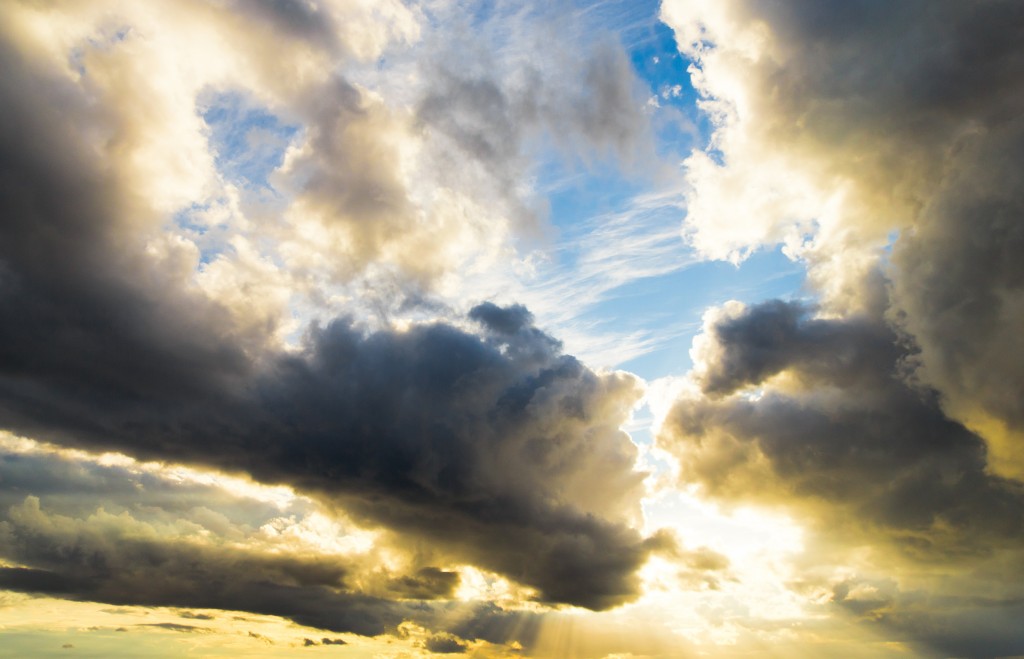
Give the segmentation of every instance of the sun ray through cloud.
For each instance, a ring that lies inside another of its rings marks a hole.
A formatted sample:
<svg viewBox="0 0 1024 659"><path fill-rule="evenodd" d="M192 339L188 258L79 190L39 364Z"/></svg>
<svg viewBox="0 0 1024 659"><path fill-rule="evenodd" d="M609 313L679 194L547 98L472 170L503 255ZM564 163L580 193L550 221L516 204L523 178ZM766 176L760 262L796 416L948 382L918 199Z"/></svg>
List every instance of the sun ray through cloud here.
<svg viewBox="0 0 1024 659"><path fill-rule="evenodd" d="M8 0L0 6L0 656L255 656L648 658L723 657L987 657L1024 655L1024 451L1024 265L1024 7L1012 1L528 0Z"/></svg>

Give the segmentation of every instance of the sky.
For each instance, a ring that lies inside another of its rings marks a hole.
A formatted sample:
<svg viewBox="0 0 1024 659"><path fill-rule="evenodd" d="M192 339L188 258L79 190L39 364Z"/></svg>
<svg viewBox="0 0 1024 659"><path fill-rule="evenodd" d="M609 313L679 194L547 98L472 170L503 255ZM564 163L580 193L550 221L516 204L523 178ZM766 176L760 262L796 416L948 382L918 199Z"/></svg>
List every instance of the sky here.
<svg viewBox="0 0 1024 659"><path fill-rule="evenodd" d="M723 657L1024 657L1024 83L1024 4L1010 0L561 0L554 2L439 0L6 0L0 11L0 657L247 656L654 658Z"/></svg>

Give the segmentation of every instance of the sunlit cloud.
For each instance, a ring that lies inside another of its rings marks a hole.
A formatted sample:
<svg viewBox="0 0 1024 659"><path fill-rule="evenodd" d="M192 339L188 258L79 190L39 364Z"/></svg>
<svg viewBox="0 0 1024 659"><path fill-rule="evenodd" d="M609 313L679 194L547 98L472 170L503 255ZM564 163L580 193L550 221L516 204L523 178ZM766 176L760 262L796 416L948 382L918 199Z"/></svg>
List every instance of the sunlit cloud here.
<svg viewBox="0 0 1024 659"><path fill-rule="evenodd" d="M72 3L11 0L0 9L0 595L3 649L20 657L82 652L105 656L204 654L262 656L339 652L362 657L1014 656L1023 653L1021 580L1024 488L1021 326L1024 316L1021 259L1024 12L1012 2L773 2L678 0L473 3L460 0L83 0Z"/></svg>

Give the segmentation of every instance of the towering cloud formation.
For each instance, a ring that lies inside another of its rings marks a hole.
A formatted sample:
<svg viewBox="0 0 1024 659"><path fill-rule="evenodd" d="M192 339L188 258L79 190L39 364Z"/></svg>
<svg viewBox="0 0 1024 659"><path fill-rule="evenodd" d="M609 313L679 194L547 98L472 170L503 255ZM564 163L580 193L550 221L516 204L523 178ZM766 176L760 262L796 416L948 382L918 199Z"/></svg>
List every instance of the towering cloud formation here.
<svg viewBox="0 0 1024 659"><path fill-rule="evenodd" d="M709 256L739 260L762 246L782 243L790 255L806 262L816 305L776 300L748 308L734 303L709 313L694 350L696 392L683 397L668 416L661 440L681 460L683 477L724 498L769 498L819 520L823 534L875 548L874 570L887 561L936 561L950 571L946 581L903 577L905 585L961 599L991 587L1000 593L990 605L1007 613L1020 593L988 582L965 585L950 574L1020 556L1024 471L1022 422L1024 271L1017 256L1024 247L1024 185L1019 164L1024 156L1024 8L1014 2L827 3L665 1L662 15L675 29L682 51L694 59L693 79L716 123L710 146L687 161L691 203L685 231L695 247ZM864 609L873 618L951 653L986 654L993 647L1021 649L1021 636L1002 628L988 647L970 631L973 608L961 602L945 619L948 633L938 634L907 599L885 597ZM846 603L847 592L834 591L833 602Z"/></svg>
<svg viewBox="0 0 1024 659"><path fill-rule="evenodd" d="M686 227L694 244L709 256L738 258L761 245L784 242L793 255L806 260L826 313L845 314L874 304L871 295L886 295L888 320L915 344L913 377L939 392L943 410L985 436L992 468L1006 475L1022 475L1020 391L1023 378L1019 331L1024 290L1018 254L1022 246L1020 157L1024 138L1024 89L1019 45L1024 29L1023 9L1014 2L948 3L712 3L668 1L662 15L676 28L682 50L697 61L694 78L717 122L711 153L694 155L687 163L694 192ZM868 284L878 262L892 284L887 292Z"/></svg>

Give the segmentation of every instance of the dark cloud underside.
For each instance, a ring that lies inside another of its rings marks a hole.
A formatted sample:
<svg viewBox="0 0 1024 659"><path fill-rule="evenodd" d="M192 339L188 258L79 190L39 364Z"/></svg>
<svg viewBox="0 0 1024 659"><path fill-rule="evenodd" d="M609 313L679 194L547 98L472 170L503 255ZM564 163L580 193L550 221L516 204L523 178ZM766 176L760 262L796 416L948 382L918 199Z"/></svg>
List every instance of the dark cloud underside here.
<svg viewBox="0 0 1024 659"><path fill-rule="evenodd" d="M473 315L485 322L483 337L441 323L364 336L343 319L310 331L301 355L285 355L266 348L265 337L239 334L225 309L189 287L170 265L145 254L145 240L159 225L118 178L104 168L87 142L87 127L66 120L67 115L90 116L68 82L37 70L8 49L1 52L5 74L0 92L7 108L1 125L0 189L5 217L0 234L0 423L16 432L61 443L244 472L266 482L285 483L340 503L363 519L430 540L456 560L475 563L537 589L544 600L604 609L637 596L636 572L652 546L628 525L636 518L641 475L633 472L635 449L618 427L638 393L630 377L596 374L558 350L558 343L527 324L530 316L521 308L480 307ZM367 186L345 182L338 184L358 192Z"/></svg>

